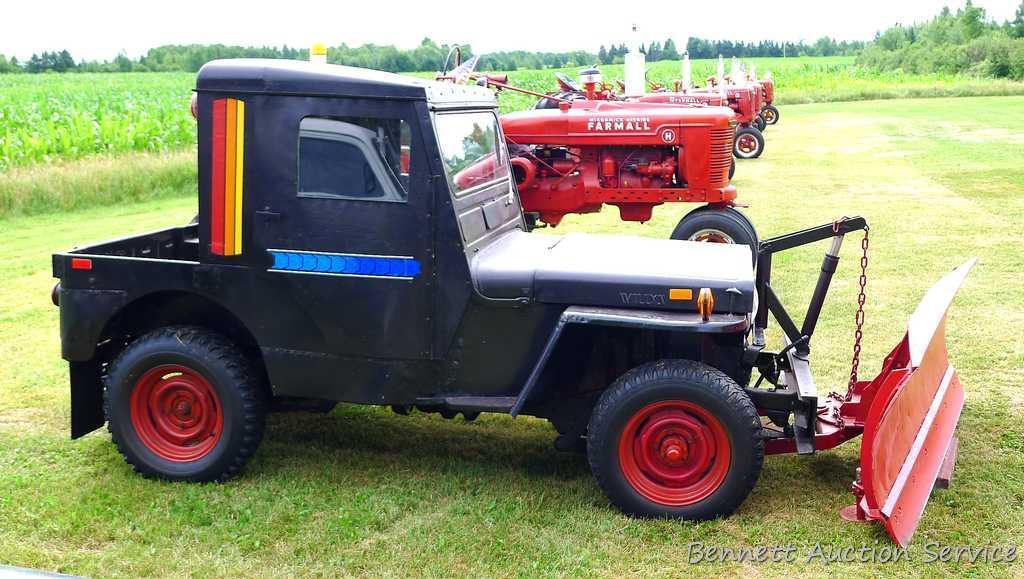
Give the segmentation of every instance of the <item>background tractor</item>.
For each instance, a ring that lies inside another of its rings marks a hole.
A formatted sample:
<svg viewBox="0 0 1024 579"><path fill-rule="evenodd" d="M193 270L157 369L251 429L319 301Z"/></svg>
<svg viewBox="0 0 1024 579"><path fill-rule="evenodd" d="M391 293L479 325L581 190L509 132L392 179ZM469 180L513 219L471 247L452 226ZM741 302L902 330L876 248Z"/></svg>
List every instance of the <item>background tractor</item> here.
<svg viewBox="0 0 1024 579"><path fill-rule="evenodd" d="M473 60L439 76L442 80L475 79L479 85L531 94L540 99L536 108L500 116L513 172L524 210L533 226L540 223L556 227L567 213L597 213L605 203L617 206L622 220L647 222L655 206L668 202L688 202L705 204L684 216L673 230L672 239L744 244L754 250L759 239L752 223L734 206L737 193L730 180L734 166L732 155L736 123L734 111L724 106L685 105L616 98L595 67L581 72L579 85L561 74L557 78L562 90L549 96L509 85L506 78L472 72ZM491 172L490 158L463 170L457 178L469 182Z"/></svg>

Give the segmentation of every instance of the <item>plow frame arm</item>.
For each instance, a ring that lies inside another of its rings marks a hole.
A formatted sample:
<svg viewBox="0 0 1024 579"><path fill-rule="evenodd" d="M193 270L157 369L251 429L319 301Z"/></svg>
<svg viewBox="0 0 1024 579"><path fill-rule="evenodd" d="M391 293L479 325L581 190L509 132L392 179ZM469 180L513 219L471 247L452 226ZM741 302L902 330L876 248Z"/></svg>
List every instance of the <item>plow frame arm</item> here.
<svg viewBox="0 0 1024 579"><path fill-rule="evenodd" d="M809 366L810 342L827 295L832 277L838 266L842 241L847 233L869 229L864 217L855 216L764 240L759 245L756 263L755 289L759 298L753 324L750 344L747 348L745 362L757 368L761 376L755 385L744 389L762 413L784 429L785 435L766 441L766 451L771 454L785 452L812 454L820 446L817 435L819 415L818 393ZM815 288L800 328L771 287L772 256L777 253L830 239L833 243L825 253ZM784 348L778 352L767 352L765 334L770 312L784 333ZM774 385L772 389L758 388L765 378ZM837 436L828 442L832 447L846 439ZM837 434L847 434L846 430L837 430ZM793 425L789 425L790 413L793 417Z"/></svg>
<svg viewBox="0 0 1024 579"><path fill-rule="evenodd" d="M856 216L843 218L834 222L767 239L760 242L757 258L755 289L760 297L754 321L755 334L760 329L763 347L763 330L767 327L769 311L773 315L793 347L805 354L809 351L809 342L824 303L832 276L838 264L838 252L844 235L853 231L869 229L864 217ZM801 328L797 328L796 324L771 287L772 256L777 253L818 242L829 238L833 238L833 244L824 259L821 272Z"/></svg>

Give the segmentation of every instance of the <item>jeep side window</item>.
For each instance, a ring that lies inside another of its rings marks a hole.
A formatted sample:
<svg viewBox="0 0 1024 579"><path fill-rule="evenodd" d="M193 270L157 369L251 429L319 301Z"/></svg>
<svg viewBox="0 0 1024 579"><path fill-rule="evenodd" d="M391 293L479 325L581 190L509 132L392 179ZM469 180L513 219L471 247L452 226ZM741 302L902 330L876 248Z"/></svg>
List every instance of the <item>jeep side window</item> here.
<svg viewBox="0 0 1024 579"><path fill-rule="evenodd" d="M343 120L308 117L300 121L298 163L298 196L307 197L392 202L405 202L407 198L411 133L407 124L399 119L379 119L347 118Z"/></svg>
<svg viewBox="0 0 1024 579"><path fill-rule="evenodd" d="M436 115L435 123L437 136L450 185L456 195L480 185L508 177L508 167L502 157L502 150L498 137L499 133L496 116L489 112L473 112L469 113L446 113Z"/></svg>

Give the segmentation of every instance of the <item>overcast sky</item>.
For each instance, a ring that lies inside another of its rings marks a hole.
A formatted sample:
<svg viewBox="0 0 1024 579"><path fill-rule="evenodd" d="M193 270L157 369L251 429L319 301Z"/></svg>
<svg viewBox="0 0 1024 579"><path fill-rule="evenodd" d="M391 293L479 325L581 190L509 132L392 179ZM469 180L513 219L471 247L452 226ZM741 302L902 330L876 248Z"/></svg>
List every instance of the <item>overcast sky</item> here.
<svg viewBox="0 0 1024 579"><path fill-rule="evenodd" d="M671 37L680 45L689 35L715 39L812 41L823 34L839 39L871 39L875 32L897 22L906 23L924 20L936 14L942 6L961 7L965 0L766 0L640 0L574 2L531 0L513 2L490 0L465 1L423 0L413 2L386 0L261 2L257 1L173 0L158 3L72 0L18 0L5 3L0 13L0 54L26 59L33 53L67 48L76 59L111 59L121 50L134 57L160 44L207 43L308 46L314 42L356 45L371 42L410 48L427 35L438 42L469 43L477 53L521 49L543 51L596 50L600 45L627 40L630 24L635 22L646 41ZM1000 22L1011 18L1020 0L974 0Z"/></svg>

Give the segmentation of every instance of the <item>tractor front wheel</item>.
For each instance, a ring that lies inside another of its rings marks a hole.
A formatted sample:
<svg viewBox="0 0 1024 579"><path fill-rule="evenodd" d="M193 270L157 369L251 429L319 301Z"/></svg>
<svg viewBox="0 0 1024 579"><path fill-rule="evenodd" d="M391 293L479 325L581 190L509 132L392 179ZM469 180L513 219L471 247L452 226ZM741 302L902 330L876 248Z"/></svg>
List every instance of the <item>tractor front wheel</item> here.
<svg viewBox="0 0 1024 579"><path fill-rule="evenodd" d="M754 120L754 125L758 130L764 132L768 124L762 114L758 114Z"/></svg>
<svg viewBox="0 0 1024 579"><path fill-rule="evenodd" d="M747 245L751 250L752 256L756 256L759 240L754 226L744 214L734 207L705 205L690 212L681 219L671 235L671 239L716 243L734 243Z"/></svg>
<svg viewBox="0 0 1024 579"><path fill-rule="evenodd" d="M741 159L752 159L760 157L764 149L764 139L762 133L755 127L749 126L739 128L736 132L734 144L734 156Z"/></svg>
<svg viewBox="0 0 1024 579"><path fill-rule="evenodd" d="M609 500L622 511L635 516L705 520L729 515L744 501L756 483L762 466L764 453L760 419L750 398L731 378L715 368L691 360L662 360L640 366L624 374L602 395L594 409L588 430L587 455L594 476Z"/></svg>
<svg viewBox="0 0 1024 579"><path fill-rule="evenodd" d="M772 105L767 105L761 113L765 121L769 125L774 125L778 122L780 114L778 108Z"/></svg>
<svg viewBox="0 0 1024 579"><path fill-rule="evenodd" d="M733 179L735 171L735 160L733 159L730 166L728 174L728 177L730 181Z"/></svg>
<svg viewBox="0 0 1024 579"><path fill-rule="evenodd" d="M105 411L113 441L128 463L143 476L172 480L195 481L223 481L236 474L254 453L262 438L268 402L264 383L250 361L226 338L200 328L176 326L153 331L132 342L110 365L105 387Z"/></svg>

